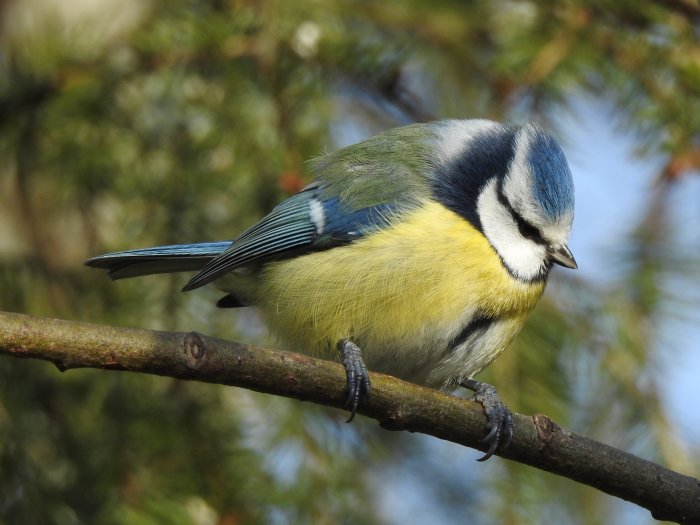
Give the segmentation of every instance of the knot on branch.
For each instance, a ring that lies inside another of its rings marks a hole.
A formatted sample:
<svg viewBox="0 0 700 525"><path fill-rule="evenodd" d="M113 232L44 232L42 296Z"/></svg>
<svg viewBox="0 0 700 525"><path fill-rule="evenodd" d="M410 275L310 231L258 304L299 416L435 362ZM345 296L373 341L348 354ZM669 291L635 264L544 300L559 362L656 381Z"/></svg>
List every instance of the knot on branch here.
<svg viewBox="0 0 700 525"><path fill-rule="evenodd" d="M540 448L540 452L551 458L557 455L556 451L564 438L570 437L570 433L566 432L556 423L544 414L536 414L531 417L536 430L538 440L541 444Z"/></svg>
<svg viewBox="0 0 700 525"><path fill-rule="evenodd" d="M190 332L185 335L183 342L183 348L185 360L185 365L192 370L198 370L204 362L206 357L206 349L204 341L200 333L194 332Z"/></svg>
<svg viewBox="0 0 700 525"><path fill-rule="evenodd" d="M561 429L554 421L544 414L534 414L532 419L536 429L539 441L545 446L549 445L557 433L561 431Z"/></svg>

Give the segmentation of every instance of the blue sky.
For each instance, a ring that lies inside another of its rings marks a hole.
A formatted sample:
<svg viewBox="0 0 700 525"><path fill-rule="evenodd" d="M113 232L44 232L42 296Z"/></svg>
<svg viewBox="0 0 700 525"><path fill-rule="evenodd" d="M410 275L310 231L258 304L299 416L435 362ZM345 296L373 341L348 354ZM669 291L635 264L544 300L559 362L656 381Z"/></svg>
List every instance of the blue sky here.
<svg viewBox="0 0 700 525"><path fill-rule="evenodd" d="M576 217L570 245L579 265L579 271L588 279L604 283L617 277L620 269L615 266L617 248L645 213L652 187L662 165L661 159L639 158L634 154L638 144L632 135L617 129L613 120L614 109L603 102L585 99L575 106L573 115L560 119L565 141L564 147L576 181ZM661 397L668 403L670 415L684 440L689 443L700 444L700 414L694 401L700 399L700 282L699 273L682 281L668 283L670 294L683 296L685 302L669 305L669 316L664 321L659 339L661 347L659 373L663 376L659 382L666 387ZM700 177L693 173L680 180L671 193L670 219L674 227L674 235L669 241L688 253L700 255Z"/></svg>

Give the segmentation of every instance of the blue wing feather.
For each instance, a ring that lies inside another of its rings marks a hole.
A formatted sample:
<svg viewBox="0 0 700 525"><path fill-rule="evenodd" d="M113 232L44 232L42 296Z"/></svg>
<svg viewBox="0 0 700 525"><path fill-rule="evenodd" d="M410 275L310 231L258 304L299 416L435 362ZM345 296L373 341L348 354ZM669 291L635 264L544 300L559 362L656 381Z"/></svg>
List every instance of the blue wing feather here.
<svg viewBox="0 0 700 525"><path fill-rule="evenodd" d="M206 285L225 273L242 266L258 261L275 257L294 248L311 244L316 236L316 229L309 215L309 203L314 194L309 191L303 191L284 201L257 223L241 234L227 250L209 262L186 285L182 290L187 291Z"/></svg>
<svg viewBox="0 0 700 525"><path fill-rule="evenodd" d="M326 224L325 231L334 240L348 242L361 237L371 230L385 226L389 222L391 215L395 213L397 208L396 204L381 204L352 211L348 211L338 198L333 198L323 202Z"/></svg>
<svg viewBox="0 0 700 525"><path fill-rule="evenodd" d="M227 251L210 261L200 272L191 279L183 289L187 291L206 285L226 273L244 265L268 260L301 255L313 251L323 250L358 239L371 230L387 223L389 215L395 210L395 205L383 204L356 210L349 210L338 197L331 197L324 200L318 190L323 188L315 185L291 197L276 207L271 213L238 237ZM312 211L312 200L320 204L323 211L323 224L317 223L318 217L314 217Z"/></svg>

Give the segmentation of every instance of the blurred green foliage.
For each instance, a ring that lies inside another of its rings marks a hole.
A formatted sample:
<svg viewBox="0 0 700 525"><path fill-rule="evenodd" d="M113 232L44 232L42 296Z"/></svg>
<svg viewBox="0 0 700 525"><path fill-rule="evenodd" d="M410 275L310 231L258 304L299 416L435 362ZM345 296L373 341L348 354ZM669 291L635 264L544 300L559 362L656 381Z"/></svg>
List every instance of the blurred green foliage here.
<svg viewBox="0 0 700 525"><path fill-rule="evenodd" d="M229 239L307 181L302 162L344 141L402 123L440 117L535 118L554 125L579 97L590 95L609 101L617 124L637 135L641 153L663 159L658 188L619 262L625 269L619 281L603 288L576 278L558 276L515 345L488 373L512 408L526 413L545 412L567 426L696 475L697 463L670 427L653 372L658 365L657 332L664 321L665 281L697 267L667 241L667 193L676 180L700 167L700 10L693 0L619 1L478 1L264 0L78 1L16 0L0 4L0 309L138 327L204 331L226 338L267 341L254 312L215 311L213 291L181 295L181 276L159 276L115 284L81 266L84 258L107 251L175 242ZM455 447L381 431L363 421L341 426L343 414L235 389L112 372L76 371L63 375L46 363L0 359L0 524L83 524L395 523L404 516L389 504L423 497L435 520L469 516L472 523L538 523L546 512L561 523L615 523L627 510L596 491L517 465L495 460L480 468Z"/></svg>

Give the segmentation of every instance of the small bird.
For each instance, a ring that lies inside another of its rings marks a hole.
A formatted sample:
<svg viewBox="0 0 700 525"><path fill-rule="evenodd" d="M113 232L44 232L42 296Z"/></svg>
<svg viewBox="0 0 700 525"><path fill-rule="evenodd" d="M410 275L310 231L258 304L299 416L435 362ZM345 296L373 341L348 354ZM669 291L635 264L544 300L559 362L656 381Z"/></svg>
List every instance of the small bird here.
<svg viewBox="0 0 700 525"><path fill-rule="evenodd" d="M308 162L307 170L314 180L232 241L164 246L111 253L87 260L87 265L108 270L113 280L158 273L197 271L182 291L188 291L210 284L227 294L216 304L221 307L257 306L271 331L287 348L328 358L339 356L346 370L350 421L371 387L368 369L451 391L461 385L473 391L488 417L485 460L510 443L513 426L511 412L500 400L494 387L473 378L505 350L542 294L553 263L574 269L578 267L567 244L574 213L574 186L570 170L559 144L535 124L506 125L486 120L447 120L396 128Z"/></svg>

